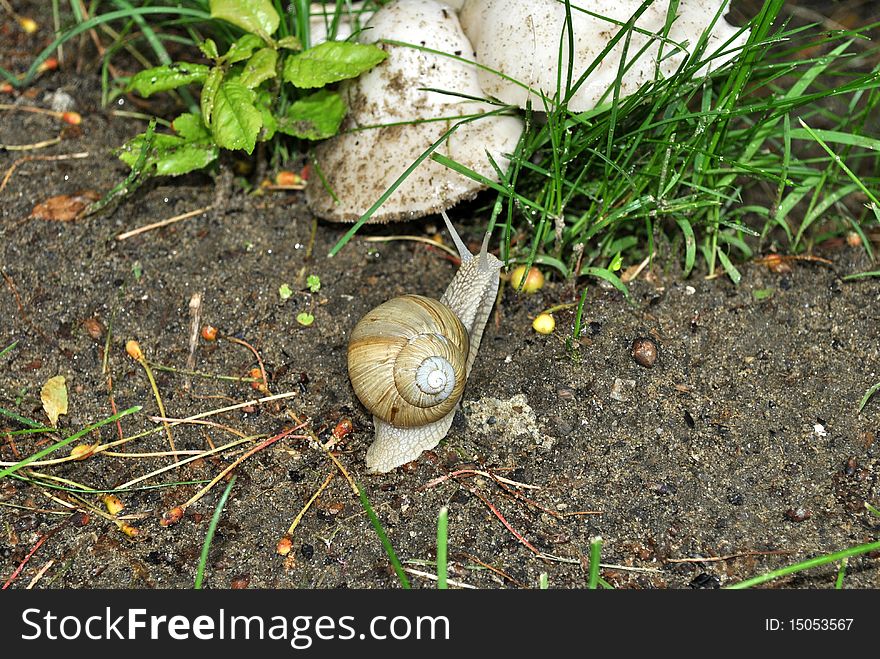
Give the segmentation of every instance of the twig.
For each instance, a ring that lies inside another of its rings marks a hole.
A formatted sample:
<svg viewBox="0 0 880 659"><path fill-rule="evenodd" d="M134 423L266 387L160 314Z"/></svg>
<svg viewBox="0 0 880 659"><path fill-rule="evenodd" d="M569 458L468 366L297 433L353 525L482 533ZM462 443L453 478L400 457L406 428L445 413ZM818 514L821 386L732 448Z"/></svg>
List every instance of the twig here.
<svg viewBox="0 0 880 659"><path fill-rule="evenodd" d="M714 562L721 562L741 557L773 555L786 555L799 553L797 551L787 550L775 550L773 551L743 551L721 556L709 557L697 557L677 559L666 559L664 563L691 563Z"/></svg>
<svg viewBox="0 0 880 659"><path fill-rule="evenodd" d="M268 380L266 371L262 360L257 350L248 342L238 338L229 336L222 337L229 341L243 346L250 350L254 356L258 364L263 382L259 390L269 395L270 391L268 387Z"/></svg>
<svg viewBox="0 0 880 659"><path fill-rule="evenodd" d="M291 428L280 433L260 443L260 444L249 450L223 470L211 481L186 502L164 513L160 522L161 526L167 526L175 523L181 519L185 511L188 507L196 502L203 496L218 482L227 474L238 466L246 459L255 453L290 435L302 426Z"/></svg>
<svg viewBox="0 0 880 659"><path fill-rule="evenodd" d="M360 500L360 492L356 483L342 464L331 451L329 446L334 439L329 440L327 445L322 444L311 428L306 427L306 424L300 420L299 416L289 409L286 413L300 426L305 427L310 439L319 447L320 447L336 466L348 482L355 496Z"/></svg>
<svg viewBox="0 0 880 659"><path fill-rule="evenodd" d="M186 363L187 370L191 372L195 370L195 354L198 344L200 325L202 301L202 292L197 292L192 295L189 304L189 310L191 319L189 343L189 352ZM183 389L188 392L191 387L191 375L185 375Z"/></svg>
<svg viewBox="0 0 880 659"><path fill-rule="evenodd" d="M397 241L410 241L423 243L439 249L458 259L460 255L454 250L448 246L436 240L422 236L410 235L394 235L392 236L371 236L363 238L364 242L374 242L379 243Z"/></svg>
<svg viewBox="0 0 880 659"><path fill-rule="evenodd" d="M178 463L169 465L143 475L124 483L115 489L116 492L127 490L134 485L186 464L227 450L251 441L250 439L241 439L229 443L216 448L201 452L200 454L182 460Z"/></svg>
<svg viewBox="0 0 880 659"><path fill-rule="evenodd" d="M438 577L433 574L412 568L404 567L403 571L416 576L425 578L433 581L437 581ZM467 589L476 589L476 587L472 585L459 581L451 579L447 579L447 584L449 585Z"/></svg>
<svg viewBox="0 0 880 659"><path fill-rule="evenodd" d="M532 485L508 479L489 472L475 469L466 468L457 470L431 480L420 488L423 490L428 489L436 485L461 475L480 475L491 479L496 480L518 487L526 489L541 489L541 486Z"/></svg>
<svg viewBox="0 0 880 659"><path fill-rule="evenodd" d="M164 406L155 378L143 352L139 345L136 341L130 340L126 344L126 352L141 365L147 376L150 384L162 418L167 416ZM170 425L166 422L163 423L172 453L177 453ZM176 463L179 460L175 454L174 458Z"/></svg>
<svg viewBox="0 0 880 659"><path fill-rule="evenodd" d="M59 137L52 138L35 143L15 145L5 144L0 144L0 150L13 151L19 151L36 150L52 146L61 142L63 138Z"/></svg>
<svg viewBox="0 0 880 659"><path fill-rule="evenodd" d="M291 537L304 515L336 475L336 471L331 471L320 486L314 493L308 501L296 516L293 521L286 534L286 536Z"/></svg>
<svg viewBox="0 0 880 659"><path fill-rule="evenodd" d="M150 224L138 228L127 232L122 233L116 236L117 241L121 241L146 232L206 213L212 209L214 205L210 205Z"/></svg>
<svg viewBox="0 0 880 659"><path fill-rule="evenodd" d="M19 565L6 581L0 590L6 590L19 575L22 571L27 563L40 547L52 534L51 532L41 535L39 539L31 550L23 559Z"/></svg>
<svg viewBox="0 0 880 659"><path fill-rule="evenodd" d="M212 410L194 415L181 419L169 419L169 423L173 426L181 423L185 423L230 411L259 404L286 398L297 396L299 392L287 392L246 401L229 406Z"/></svg>
<svg viewBox="0 0 880 659"><path fill-rule="evenodd" d="M34 577L29 583L26 588L28 590L32 589L39 581L49 569L53 566L55 561L54 559L50 559L37 573Z"/></svg>
<svg viewBox="0 0 880 659"><path fill-rule="evenodd" d="M522 588L527 588L529 587L517 580L502 570L486 563L471 554L465 552L461 552L457 555L462 556L495 573L507 580Z"/></svg>

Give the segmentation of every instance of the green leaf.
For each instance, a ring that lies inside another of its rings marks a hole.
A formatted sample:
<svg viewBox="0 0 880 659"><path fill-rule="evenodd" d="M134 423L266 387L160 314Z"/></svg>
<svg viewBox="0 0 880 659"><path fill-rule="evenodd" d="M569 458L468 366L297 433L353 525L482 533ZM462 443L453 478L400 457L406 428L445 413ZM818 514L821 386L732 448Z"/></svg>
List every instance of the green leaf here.
<svg viewBox="0 0 880 659"><path fill-rule="evenodd" d="M752 291L753 296L756 301L764 300L770 298L774 293L774 288L768 288L766 289L756 289Z"/></svg>
<svg viewBox="0 0 880 659"><path fill-rule="evenodd" d="M284 283L279 288L279 295L282 300L287 300L292 296L293 292L288 284Z"/></svg>
<svg viewBox="0 0 880 659"><path fill-rule="evenodd" d="M278 55L277 51L267 47L256 51L249 60L245 63L243 71L238 81L250 90L258 86L264 81L272 78L276 76L276 66Z"/></svg>
<svg viewBox="0 0 880 659"><path fill-rule="evenodd" d="M347 110L344 102L338 93L322 90L295 102L289 108L286 115L279 121L277 130L286 134L303 139L318 140L327 138L336 134Z"/></svg>
<svg viewBox="0 0 880 659"><path fill-rule="evenodd" d="M203 120L206 126L210 126L212 121L213 109L216 97L217 91L223 79L223 72L220 67L216 67L211 70L206 79L201 94L200 104Z"/></svg>
<svg viewBox="0 0 880 659"><path fill-rule="evenodd" d="M629 299L629 291L625 284L612 272L607 269L591 266L586 266L581 269L580 274L594 276L601 278L613 285L616 289L623 293L626 298Z"/></svg>
<svg viewBox="0 0 880 659"><path fill-rule="evenodd" d="M240 83L233 81L225 81L219 87L215 96L211 124L212 134L217 145L227 149L244 149L249 155L254 150L258 133L263 124L261 113L254 105L255 93Z"/></svg>
<svg viewBox="0 0 880 659"><path fill-rule="evenodd" d="M201 64L183 63L173 63L144 70L131 77L127 90L136 92L140 95L146 97L158 92L170 90L195 82L202 82L208 77L209 67Z"/></svg>
<svg viewBox="0 0 880 659"><path fill-rule="evenodd" d="M298 323L306 327L310 326L314 321L314 316L307 312L302 312L297 315L296 319Z"/></svg>
<svg viewBox="0 0 880 659"><path fill-rule="evenodd" d="M211 135L199 115L190 113L178 116L171 124L177 135L161 134L153 134L143 167L144 171L153 168L156 175L174 176L203 168L215 160L219 154L219 149L214 143ZM117 153L118 157L133 168L145 144L146 134L141 134L126 143Z"/></svg>
<svg viewBox="0 0 880 659"><path fill-rule="evenodd" d="M154 167L156 175L174 176L183 174L203 168L215 160L219 154L219 148L210 141L210 135L206 141L189 141L179 136L164 134L155 134L144 166L144 172ZM142 134L130 140L117 151L117 157L133 168L142 150L146 136Z"/></svg>
<svg viewBox="0 0 880 659"><path fill-rule="evenodd" d="M210 0L210 9L212 18L217 18L225 20L251 33L267 38L277 30L281 19L272 4L271 0Z"/></svg>
<svg viewBox="0 0 880 659"><path fill-rule="evenodd" d="M255 34L245 34L232 44L228 50L221 59L225 62L232 64L248 59L255 49L264 47L266 42Z"/></svg>
<svg viewBox="0 0 880 659"><path fill-rule="evenodd" d="M730 260L726 253L722 250L718 249L716 253L725 271L736 286L741 282L741 274Z"/></svg>
<svg viewBox="0 0 880 659"><path fill-rule="evenodd" d="M376 46L346 42L324 42L286 60L284 67L284 79L299 88L316 88L334 82L355 77L377 65L387 57L387 53Z"/></svg>
<svg viewBox="0 0 880 659"><path fill-rule="evenodd" d="M199 49L207 58L212 59L217 59L219 55L218 49L215 41L209 38L202 42L198 44Z"/></svg>
<svg viewBox="0 0 880 659"><path fill-rule="evenodd" d="M210 134L204 124L200 115L192 113L188 113L179 116L173 120L172 125L173 130L183 139L190 142L210 140Z"/></svg>
<svg viewBox="0 0 880 659"><path fill-rule="evenodd" d="M317 293L321 288L321 284L320 277L316 275L312 274L307 277L306 283L309 290L313 293Z"/></svg>

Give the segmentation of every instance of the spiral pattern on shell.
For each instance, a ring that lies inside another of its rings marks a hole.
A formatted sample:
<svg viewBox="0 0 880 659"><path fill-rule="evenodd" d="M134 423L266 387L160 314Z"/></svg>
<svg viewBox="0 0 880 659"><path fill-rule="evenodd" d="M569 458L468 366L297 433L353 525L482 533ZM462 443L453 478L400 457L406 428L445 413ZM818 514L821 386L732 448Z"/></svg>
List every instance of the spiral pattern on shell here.
<svg viewBox="0 0 880 659"><path fill-rule="evenodd" d="M348 369L355 393L368 410L377 417L397 427L412 427L434 422L449 413L460 399L465 383L469 341L467 331L452 310L437 300L417 295L405 295L388 301L371 310L353 329L348 348Z"/></svg>

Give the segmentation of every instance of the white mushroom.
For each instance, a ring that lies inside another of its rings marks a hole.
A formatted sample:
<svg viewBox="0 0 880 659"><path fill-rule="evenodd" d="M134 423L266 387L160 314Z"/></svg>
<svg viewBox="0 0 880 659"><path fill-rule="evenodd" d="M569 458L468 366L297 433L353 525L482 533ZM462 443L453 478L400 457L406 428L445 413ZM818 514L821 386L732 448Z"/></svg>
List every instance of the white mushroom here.
<svg viewBox="0 0 880 659"><path fill-rule="evenodd" d="M410 47L380 44L388 53L388 58L369 72L340 87L350 109L339 135L318 145L315 153L318 164L338 203L316 175L307 189L307 200L313 212L323 218L338 221L356 221L432 143L440 139L462 117L485 113L497 107L457 95L484 98L477 79L477 67L472 63ZM385 39L413 44L471 60L473 49L461 29L455 11L448 5L434 0L398 0L381 8L358 36L362 43L373 43ZM447 208L464 199L473 197L484 185L426 158L372 217L377 222L414 218ZM481 117L459 126L436 151L490 179L498 180L487 151L503 171L508 165L506 154L513 152L523 129L522 120L512 116Z"/></svg>
<svg viewBox="0 0 880 659"><path fill-rule="evenodd" d="M552 98L557 89L558 72L561 67L563 86L568 67L568 36L562 37L562 61L559 65L560 40L566 21L565 3L559 0L465 0L460 16L462 27L474 46L478 63L493 71L479 70L480 85L486 94L513 105L525 107L529 100L535 110L545 110L540 94ZM681 0L666 41L651 35L662 35L667 21L668 2L658 0L648 7L637 21L631 35L620 92L621 97L634 93L639 87L655 79L658 66L661 76L671 76L718 14L718 19L710 33L704 59L717 52L702 72L719 67L734 57L749 35L732 26L723 18L729 0ZM573 43L572 83L578 79L643 3L639 0L594 0L587 3L571 3ZM610 101L613 94L605 92L615 83L624 49L625 35L604 57L569 101L569 109L578 113L595 107L605 95L605 101ZM499 72L525 85L517 85L494 72Z"/></svg>

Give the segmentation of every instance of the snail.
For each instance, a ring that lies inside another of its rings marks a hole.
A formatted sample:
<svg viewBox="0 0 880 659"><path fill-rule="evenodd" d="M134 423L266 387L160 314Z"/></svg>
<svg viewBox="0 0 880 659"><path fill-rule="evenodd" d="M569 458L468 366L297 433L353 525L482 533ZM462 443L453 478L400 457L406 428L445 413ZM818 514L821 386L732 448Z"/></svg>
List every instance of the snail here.
<svg viewBox="0 0 880 659"><path fill-rule="evenodd" d="M490 234L486 234L480 252L476 256L469 252L444 212L444 220L461 258L461 265L439 301L418 295L406 295L391 299L368 312L352 330L348 348L348 369L354 392L374 418L375 438L366 455L368 472L384 473L415 459L424 451L435 447L447 434L479 348L484 328L497 294L501 261L487 251Z"/></svg>

